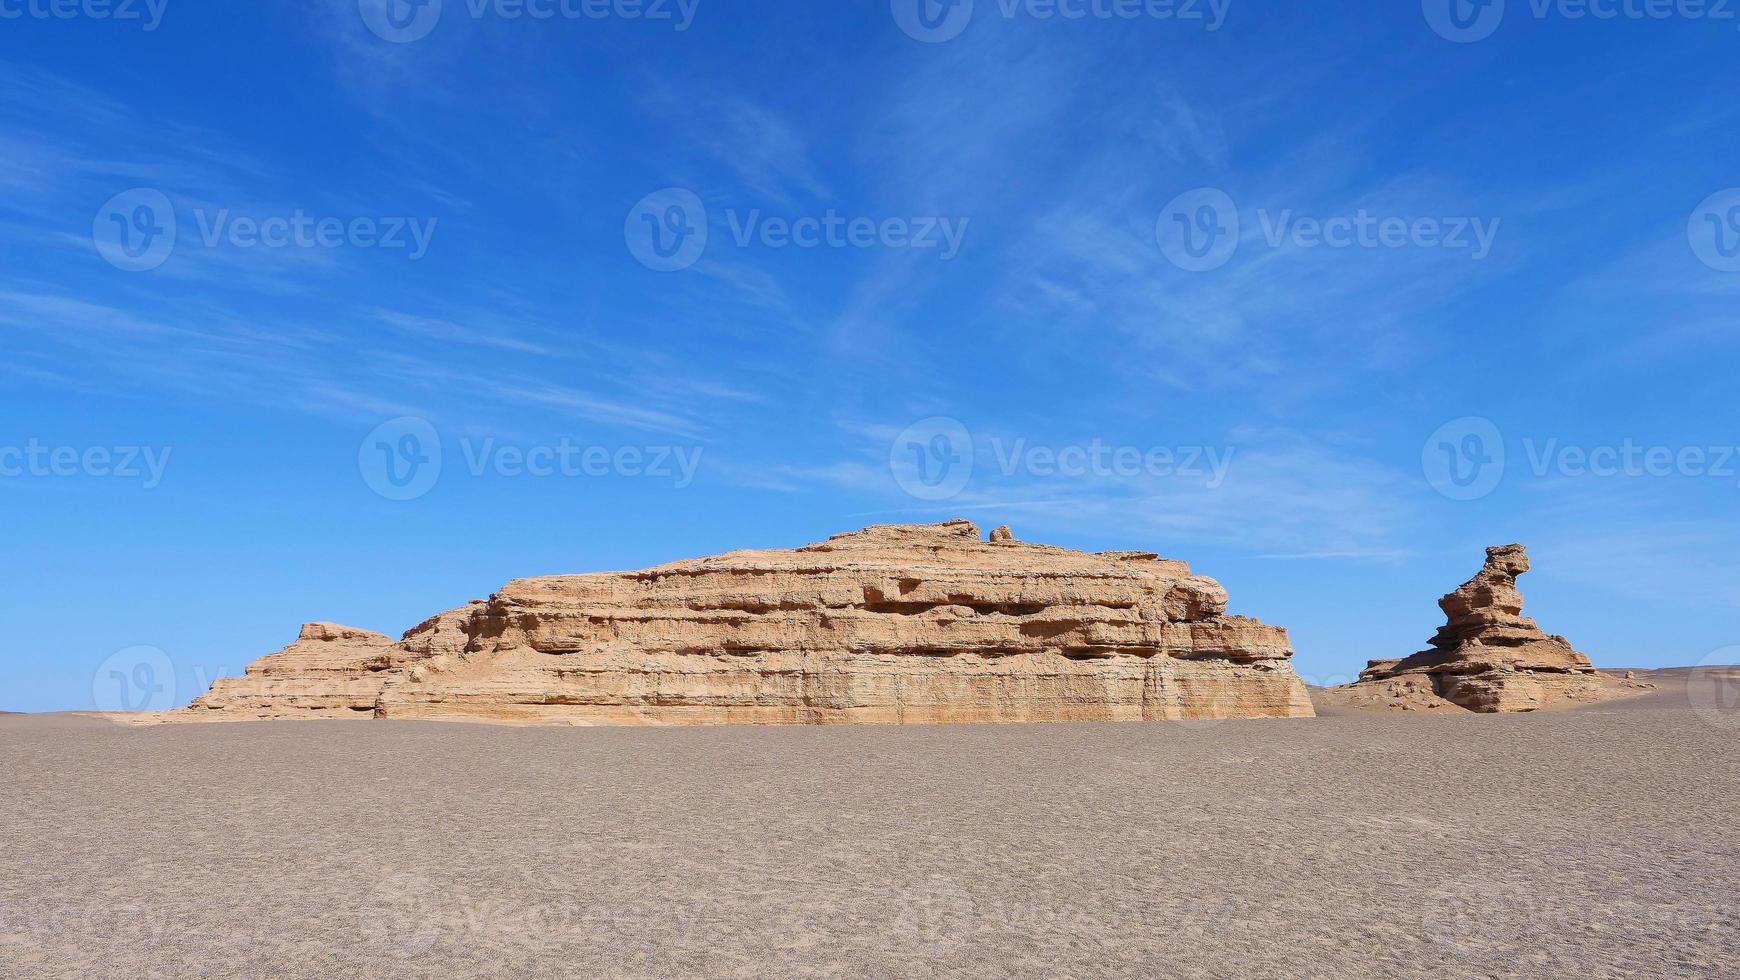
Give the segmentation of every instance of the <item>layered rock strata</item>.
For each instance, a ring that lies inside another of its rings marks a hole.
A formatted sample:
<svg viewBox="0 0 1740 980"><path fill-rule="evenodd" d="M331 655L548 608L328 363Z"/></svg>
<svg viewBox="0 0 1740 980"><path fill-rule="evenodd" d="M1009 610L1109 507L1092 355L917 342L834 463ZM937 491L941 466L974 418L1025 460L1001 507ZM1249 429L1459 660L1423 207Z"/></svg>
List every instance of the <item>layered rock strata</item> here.
<svg viewBox="0 0 1740 980"><path fill-rule="evenodd" d="M1311 717L1308 693L1292 668L1286 630L1225 613L1226 593L1215 580L1193 575L1185 564L1142 552L1087 553L1021 542L1001 528L988 543L967 520L936 525L872 527L793 550L739 551L636 571L515 580L492 597L433 617L395 641L380 634L323 623L305 625L297 642L250 665L243 677L219 679L208 693L166 720L360 717L597 725L640 725L1026 722Z"/></svg>
<svg viewBox="0 0 1740 980"><path fill-rule="evenodd" d="M1516 580L1531 568L1524 545L1489 547L1485 564L1478 575L1438 601L1448 621L1429 642L1429 649L1400 660L1372 660L1356 684L1340 689L1356 701L1389 702L1404 708L1456 707L1478 712L1511 712L1570 706L1640 693L1651 686L1625 682L1601 673L1562 636L1548 635L1531 619L1522 615L1523 599Z"/></svg>

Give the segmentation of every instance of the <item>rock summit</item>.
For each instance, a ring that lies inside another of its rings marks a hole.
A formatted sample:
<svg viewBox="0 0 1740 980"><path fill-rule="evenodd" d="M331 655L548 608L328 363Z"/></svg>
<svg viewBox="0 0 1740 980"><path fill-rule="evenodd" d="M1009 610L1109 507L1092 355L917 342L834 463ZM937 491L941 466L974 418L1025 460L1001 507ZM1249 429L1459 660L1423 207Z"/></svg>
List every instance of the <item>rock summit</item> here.
<svg viewBox="0 0 1740 980"><path fill-rule="evenodd" d="M190 706L168 714L175 721L307 718L429 719L529 724L642 725L1032 722L1175 720L1312 716L1308 692L1293 669L1286 630L1226 613L1226 591L1183 563L1136 551L1093 554L1019 541L1004 527L985 540L974 523L958 520L941 524L874 526L792 550L743 550L640 570L515 580L491 597L432 617L395 641L383 634L326 623L308 624L294 644L252 663L241 677L220 679Z"/></svg>
<svg viewBox="0 0 1740 980"><path fill-rule="evenodd" d="M1649 685L1627 683L1603 674L1564 637L1545 633L1533 620L1522 615L1523 599L1516 580L1531 567L1525 547L1519 544L1489 547L1484 567L1473 578L1438 601L1448 621L1429 642L1428 649L1403 659L1372 660L1356 684L1336 690L1358 701L1380 701L1407 708L1458 707L1477 712L1514 712L1569 706L1639 693Z"/></svg>

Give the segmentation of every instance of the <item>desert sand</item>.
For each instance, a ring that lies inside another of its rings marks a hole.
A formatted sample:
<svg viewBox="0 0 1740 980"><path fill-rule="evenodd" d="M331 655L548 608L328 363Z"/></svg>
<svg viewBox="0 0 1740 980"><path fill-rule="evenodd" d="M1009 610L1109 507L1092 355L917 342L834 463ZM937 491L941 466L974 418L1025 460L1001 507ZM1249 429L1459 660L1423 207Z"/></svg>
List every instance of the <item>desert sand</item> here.
<svg viewBox="0 0 1740 980"><path fill-rule="evenodd" d="M76 715L0 717L0 963L6 976L677 976L862 975L1732 977L1740 942L1740 711L1719 699L1740 689L1734 674L1682 670L1654 675L1662 688L1640 698L1560 712L1513 715L1334 714L1312 719L936 727L518 728L415 722L306 722L130 727Z"/></svg>

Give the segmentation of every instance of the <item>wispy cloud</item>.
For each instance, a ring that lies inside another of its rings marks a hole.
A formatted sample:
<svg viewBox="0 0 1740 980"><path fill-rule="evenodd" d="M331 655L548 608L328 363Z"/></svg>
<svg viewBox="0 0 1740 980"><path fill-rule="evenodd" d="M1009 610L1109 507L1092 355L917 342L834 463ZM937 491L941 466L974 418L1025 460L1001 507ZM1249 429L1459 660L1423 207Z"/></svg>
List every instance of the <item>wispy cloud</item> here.
<svg viewBox="0 0 1740 980"><path fill-rule="evenodd" d="M558 352L555 348L483 326L386 310L375 312L376 319L390 327L410 335L469 346L479 346L529 354L553 355Z"/></svg>
<svg viewBox="0 0 1740 980"><path fill-rule="evenodd" d="M1409 501L1412 477L1350 450L1344 442L1287 430L1248 428L1233 432L1224 447L1175 447L1178 473L1088 473L1074 477L1035 471L1020 460L1026 449L1038 445L1053 453L1065 447L1009 432L976 432L972 479L960 493L934 504L907 495L890 465L890 449L897 435L893 427L871 424L841 427L854 438L851 457L822 465L782 463L743 468L735 477L746 484L794 491L807 486L830 486L885 503L894 510L935 515L980 511L1027 515L1054 527L1088 531L1107 527L1134 528L1171 540L1210 542L1270 557L1332 555L1341 559L1393 561L1408 553L1401 543L1424 517ZM1158 447L1132 446L1140 455Z"/></svg>

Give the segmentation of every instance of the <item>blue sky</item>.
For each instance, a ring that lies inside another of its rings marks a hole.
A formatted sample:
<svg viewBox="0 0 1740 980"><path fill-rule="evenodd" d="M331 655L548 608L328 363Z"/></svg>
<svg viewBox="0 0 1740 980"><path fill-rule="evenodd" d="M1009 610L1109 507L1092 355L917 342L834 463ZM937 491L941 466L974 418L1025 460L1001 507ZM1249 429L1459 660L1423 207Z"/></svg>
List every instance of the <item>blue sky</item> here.
<svg viewBox="0 0 1740 980"><path fill-rule="evenodd" d="M237 3L161 0L152 8L0 0L0 405L0 505L4 505L0 710L90 709L114 665L168 664L174 703L290 640L303 620L332 620L394 633L520 576L628 568L743 546L793 546L866 524L968 517L1048 544L1158 550L1226 583L1234 610L1291 628L1301 673L1322 682L1421 648L1440 621L1434 600L1477 570L1486 544L1530 545L1529 612L1605 665L1684 665L1740 642L1740 428L1733 390L1740 345L1740 113L1719 69L1740 55L1735 19L1706 16L1580 18L1543 0L1448 10L1444 3L1070 4L1083 18L1047 17L1044 3L819 3L704 0L553 5L454 0L419 9L373 0Z"/></svg>

